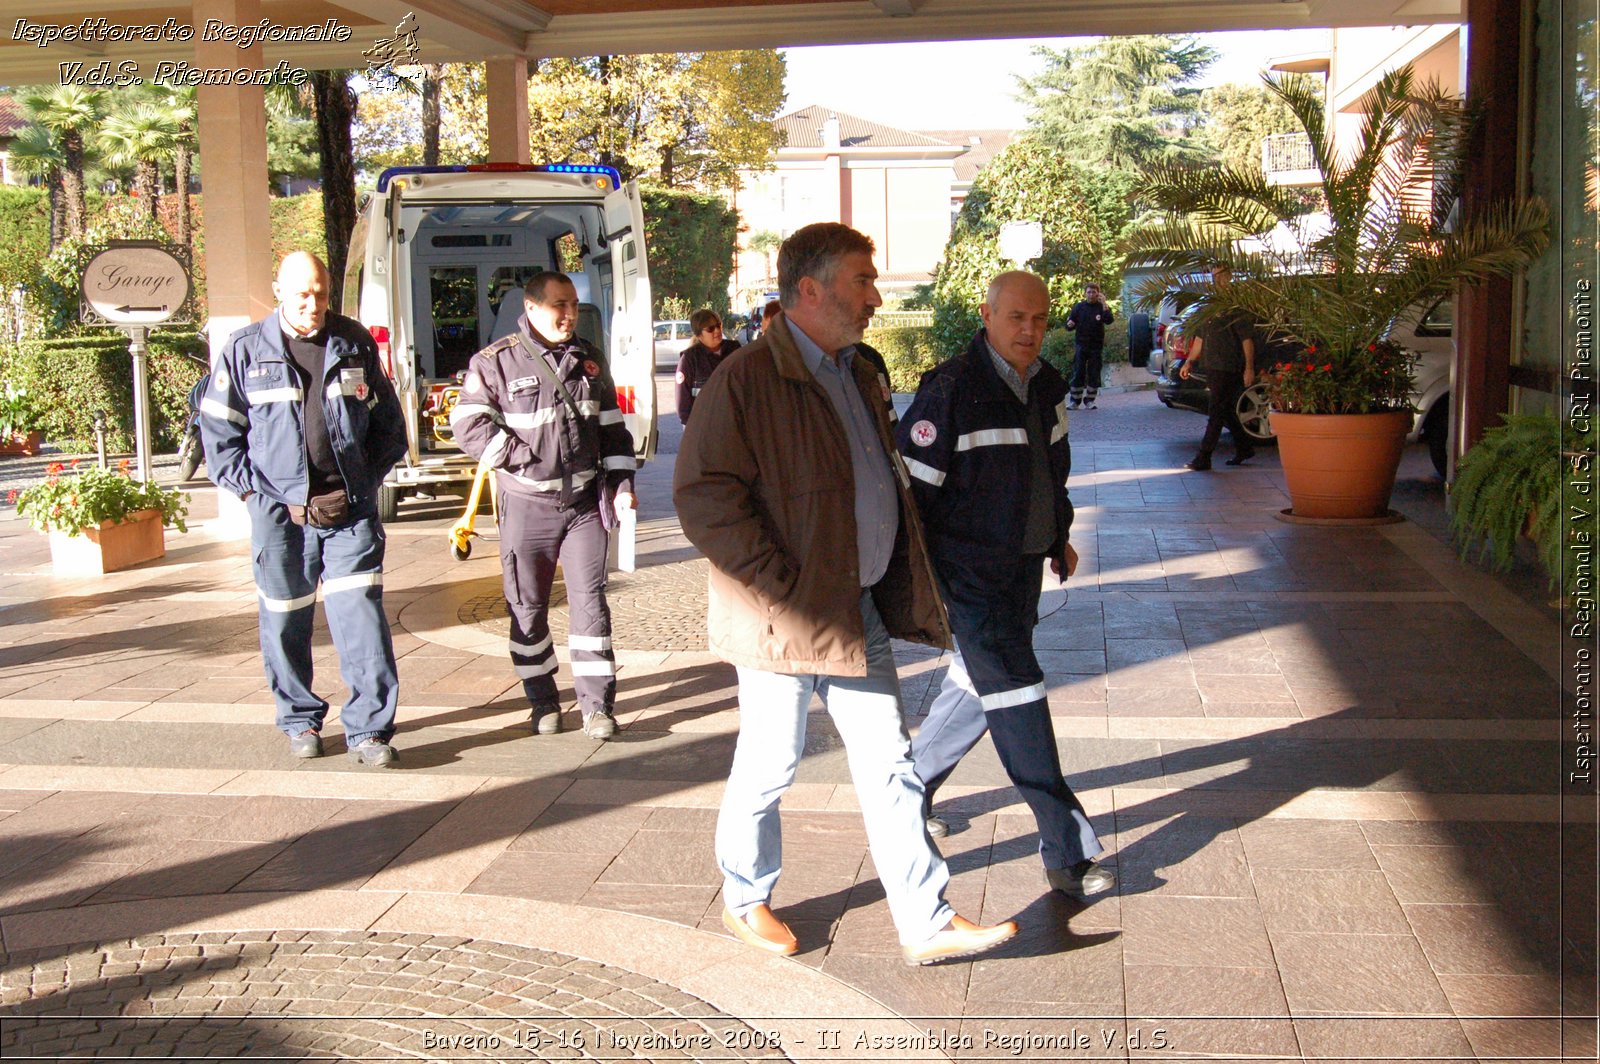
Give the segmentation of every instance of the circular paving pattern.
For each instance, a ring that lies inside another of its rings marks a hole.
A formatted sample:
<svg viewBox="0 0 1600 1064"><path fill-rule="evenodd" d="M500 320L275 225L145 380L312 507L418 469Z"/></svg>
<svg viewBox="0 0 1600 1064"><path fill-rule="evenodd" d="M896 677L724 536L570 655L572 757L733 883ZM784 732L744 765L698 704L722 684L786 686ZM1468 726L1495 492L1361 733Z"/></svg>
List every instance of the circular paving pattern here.
<svg viewBox="0 0 1600 1064"><path fill-rule="evenodd" d="M606 596L612 615L612 645L619 649L654 651L706 651L707 561L699 559L646 567L631 573L616 571L610 577ZM462 602L456 615L461 623L474 626L502 639L508 636L510 622L498 577L482 581L483 590ZM564 646L569 628L565 586L559 574L551 593L549 623L555 644Z"/></svg>
<svg viewBox="0 0 1600 1064"><path fill-rule="evenodd" d="M0 993L7 1019L0 1034L0 1056L228 1058L572 1060L652 1059L784 1060L783 1052L766 1048L763 1032L691 995L637 973L555 952L474 939L389 933L321 931L149 935L112 944L0 954Z"/></svg>

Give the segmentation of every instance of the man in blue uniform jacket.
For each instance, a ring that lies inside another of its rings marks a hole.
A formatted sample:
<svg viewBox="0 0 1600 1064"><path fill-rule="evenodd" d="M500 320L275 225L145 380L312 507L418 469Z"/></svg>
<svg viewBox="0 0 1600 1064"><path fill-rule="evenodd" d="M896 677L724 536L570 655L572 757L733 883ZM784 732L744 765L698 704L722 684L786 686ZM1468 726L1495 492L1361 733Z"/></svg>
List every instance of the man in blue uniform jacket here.
<svg viewBox="0 0 1600 1064"><path fill-rule="evenodd" d="M1013 270L994 278L980 311L984 325L965 352L928 372L897 431L957 645L940 693L911 748L917 773L926 785L930 813L933 794L987 729L1007 773L1035 814L1050 887L1079 898L1109 891L1116 877L1092 859L1103 850L1083 807L1063 778L1041 670L1032 644L1045 560L1061 582L1075 569L1077 557L1067 538L1074 514L1065 488L1070 469L1066 383L1055 369L1038 358L1051 306L1045 282L1033 274ZM945 820L928 815L927 828L936 837L949 832Z"/></svg>
<svg viewBox="0 0 1600 1064"><path fill-rule="evenodd" d="M319 584L349 697L339 714L350 759L370 767L389 767L397 758L391 745L398 697L398 678L389 625L382 605L382 570L385 542L377 511L377 494L386 473L408 450L399 400L381 365L375 341L357 321L328 311L330 278L325 264L309 252L286 255L272 289L280 307L269 317L231 335L201 403L201 432L212 481L244 500L251 516L253 570L258 592L260 638L267 679L277 705L277 724L288 736L292 755L305 758L322 755L321 730L329 704L312 692L312 625Z"/></svg>

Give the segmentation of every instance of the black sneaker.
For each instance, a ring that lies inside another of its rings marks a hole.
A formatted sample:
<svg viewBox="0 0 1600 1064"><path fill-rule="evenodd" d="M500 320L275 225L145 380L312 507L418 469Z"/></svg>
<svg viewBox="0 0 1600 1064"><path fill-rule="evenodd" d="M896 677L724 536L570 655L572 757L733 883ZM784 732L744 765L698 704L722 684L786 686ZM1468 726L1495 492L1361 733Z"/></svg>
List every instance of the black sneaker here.
<svg viewBox="0 0 1600 1064"><path fill-rule="evenodd" d="M1047 881L1052 889L1074 897L1083 898L1109 891L1116 886L1116 877L1113 872L1091 861L1085 861L1066 869L1046 869Z"/></svg>
<svg viewBox="0 0 1600 1064"><path fill-rule="evenodd" d="M1212 461L1210 455L1206 454L1198 454L1186 464L1185 468L1191 471L1210 471L1212 468Z"/></svg>
<svg viewBox="0 0 1600 1064"><path fill-rule="evenodd" d="M376 737L370 737L347 749L347 755L352 761L365 767L388 768L397 762L397 753L391 745Z"/></svg>

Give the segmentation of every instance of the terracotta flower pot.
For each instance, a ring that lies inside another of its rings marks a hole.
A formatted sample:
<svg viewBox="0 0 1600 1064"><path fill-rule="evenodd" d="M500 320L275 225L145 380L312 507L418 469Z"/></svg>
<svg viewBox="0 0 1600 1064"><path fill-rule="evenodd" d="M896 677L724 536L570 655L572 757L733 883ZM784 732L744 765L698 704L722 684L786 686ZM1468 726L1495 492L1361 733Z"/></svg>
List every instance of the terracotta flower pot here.
<svg viewBox="0 0 1600 1064"><path fill-rule="evenodd" d="M1328 415L1273 413L1270 418L1279 443L1279 453L1292 505L1292 513L1295 518L1369 520L1386 516L1406 435L1414 420L1409 411Z"/></svg>
<svg viewBox="0 0 1600 1064"><path fill-rule="evenodd" d="M42 433L37 431L31 431L26 433L14 435L8 438L0 439L0 455L34 455L39 453L42 443Z"/></svg>
<svg viewBox="0 0 1600 1064"><path fill-rule="evenodd" d="M121 522L106 522L94 528L85 527L77 537L56 530L49 533L53 570L58 574L68 576L100 575L125 569L164 556L164 529L160 510L150 509L130 514Z"/></svg>

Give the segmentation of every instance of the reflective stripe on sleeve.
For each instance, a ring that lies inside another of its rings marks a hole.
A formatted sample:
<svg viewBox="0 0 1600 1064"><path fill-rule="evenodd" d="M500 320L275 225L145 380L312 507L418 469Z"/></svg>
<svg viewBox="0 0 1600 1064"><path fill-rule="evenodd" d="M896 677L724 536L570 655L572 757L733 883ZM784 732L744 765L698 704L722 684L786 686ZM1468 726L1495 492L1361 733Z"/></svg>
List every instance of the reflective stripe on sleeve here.
<svg viewBox="0 0 1600 1064"><path fill-rule="evenodd" d="M942 486L946 478L946 473L933 468L912 458L904 458L905 465L912 476L934 486Z"/></svg>
<svg viewBox="0 0 1600 1064"><path fill-rule="evenodd" d="M956 451L967 451L983 446L1006 445L1027 445L1027 438L1025 429L988 429L961 435L957 440Z"/></svg>
<svg viewBox="0 0 1600 1064"><path fill-rule="evenodd" d="M258 597L264 609L274 613L288 613L311 607L316 602L316 592L290 599L277 599L269 597L258 589Z"/></svg>
<svg viewBox="0 0 1600 1064"><path fill-rule="evenodd" d="M285 387L245 392L247 400L253 405L257 405L276 402L301 401L303 397L302 390L298 387Z"/></svg>
<svg viewBox="0 0 1600 1064"><path fill-rule="evenodd" d="M637 469L635 457L628 455L605 456L602 463L604 469L608 471L615 471L619 470L630 471Z"/></svg>
<svg viewBox="0 0 1600 1064"><path fill-rule="evenodd" d="M325 596L345 591L374 586L382 587L382 574L380 570L371 572L354 574L323 580L323 592Z"/></svg>
<svg viewBox="0 0 1600 1064"><path fill-rule="evenodd" d="M581 416L598 417L600 414L600 409L598 401L592 400L583 400L576 403L577 410Z"/></svg>
<svg viewBox="0 0 1600 1064"><path fill-rule="evenodd" d="M497 467L509 446L511 439L510 435L503 430L495 434L483 451L480 463L491 468Z"/></svg>
<svg viewBox="0 0 1600 1064"><path fill-rule="evenodd" d="M1068 434L1068 416L1066 400L1063 400L1055 406L1056 423L1052 430L1049 441L1052 445Z"/></svg>
<svg viewBox="0 0 1600 1064"><path fill-rule="evenodd" d="M1046 688L1043 682L1026 687L980 696L981 705L984 712L1023 705L1046 698Z"/></svg>
<svg viewBox="0 0 1600 1064"><path fill-rule="evenodd" d="M599 423L602 425L623 424L624 417L620 410L602 410L599 414Z"/></svg>
<svg viewBox="0 0 1600 1064"><path fill-rule="evenodd" d="M200 408L203 414L230 421L246 427L249 423L247 416L222 402L208 397L201 400Z"/></svg>
<svg viewBox="0 0 1600 1064"><path fill-rule="evenodd" d="M487 416L494 419L498 413L495 408L486 404L474 403L458 403L452 409L450 416L450 423L453 429L456 427L458 420L471 416Z"/></svg>

